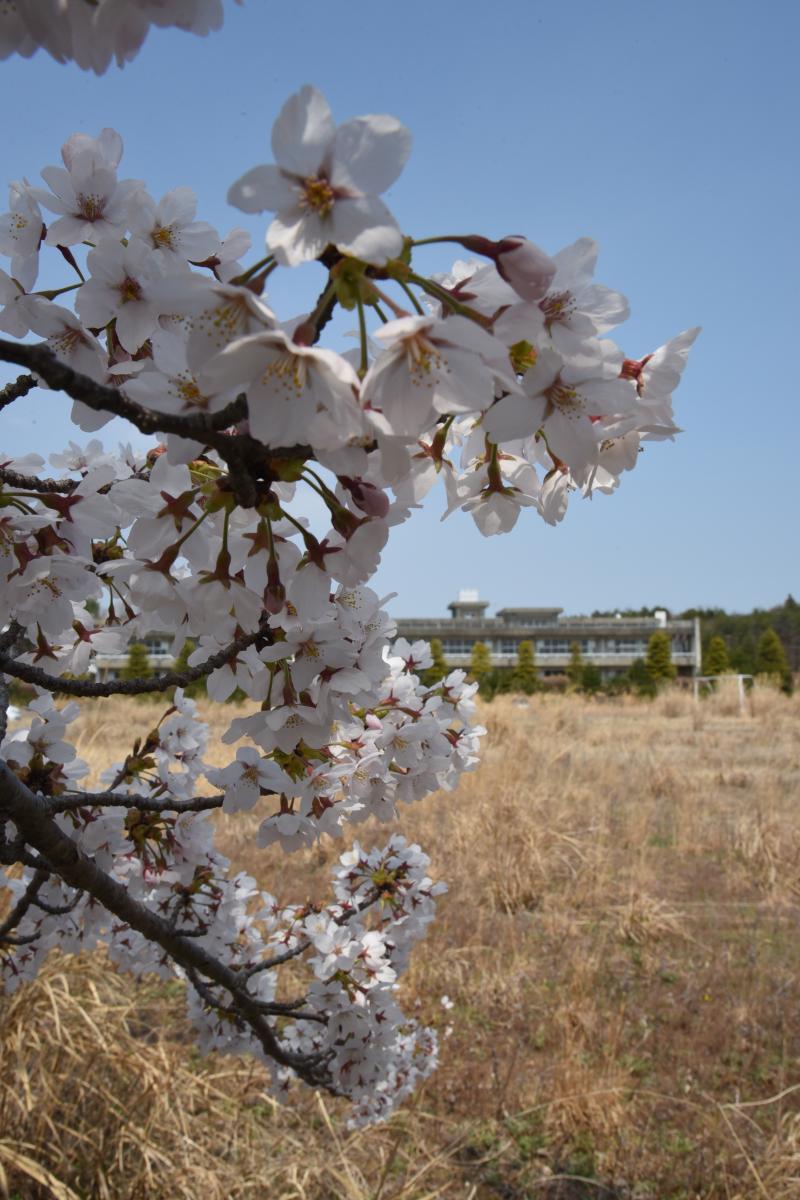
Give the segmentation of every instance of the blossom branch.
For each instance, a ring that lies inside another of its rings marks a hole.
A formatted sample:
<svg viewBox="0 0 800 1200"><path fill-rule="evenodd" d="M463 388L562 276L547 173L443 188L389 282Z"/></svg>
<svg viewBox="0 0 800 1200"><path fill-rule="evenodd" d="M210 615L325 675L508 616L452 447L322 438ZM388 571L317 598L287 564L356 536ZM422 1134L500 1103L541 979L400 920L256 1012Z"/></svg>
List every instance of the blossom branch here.
<svg viewBox="0 0 800 1200"><path fill-rule="evenodd" d="M53 479L44 479L34 476L29 476L0 466L0 481L5 483L14 488L29 492L46 493L59 493L70 494L78 485L79 481L67 478L59 480Z"/></svg>
<svg viewBox="0 0 800 1200"><path fill-rule="evenodd" d="M8 708L10 700L9 691L8 687L4 679L0 677L0 742L4 739L6 734L8 722Z"/></svg>
<svg viewBox="0 0 800 1200"><path fill-rule="evenodd" d="M46 344L28 345L0 339L0 359L32 368L54 390L61 391L97 412L110 413L128 420L143 434L170 433L183 438L199 441L217 451L229 467L231 488L241 507L252 508L259 502L258 480L272 480L268 461L313 457L313 450L308 444L266 448L249 434L239 433L232 435L222 432L247 417L247 399L243 393L216 413L169 414L153 411L126 397L117 389L98 383L58 360Z"/></svg>
<svg viewBox="0 0 800 1200"><path fill-rule="evenodd" d="M244 974L248 978L264 970L272 969L298 957L310 948L311 942L307 939L301 939L295 946L283 951L244 970ZM380 891L375 889L356 905L334 918L335 924L342 926L374 905L380 897Z"/></svg>
<svg viewBox="0 0 800 1200"><path fill-rule="evenodd" d="M210 954L194 940L174 931L168 922L131 896L127 890L80 851L74 841L61 830L49 814L46 799L31 792L4 763L0 760L0 796L2 805L28 844L44 857L61 879L71 887L85 891L116 917L159 946L186 972L196 972L228 992L237 1017L250 1028L258 1039L265 1054L279 1064L289 1067L309 1084L330 1087L330 1077L325 1065L326 1054L300 1054L287 1050L281 1043L260 1009L260 1002L248 992L242 976Z"/></svg>
<svg viewBox="0 0 800 1200"><path fill-rule="evenodd" d="M50 876L48 872L42 869L36 869L33 874L25 890L6 918L0 925L0 942L13 942L13 944L20 944L7 936L19 923L36 900L39 891Z"/></svg>
<svg viewBox="0 0 800 1200"><path fill-rule="evenodd" d="M126 397L117 389L100 384L58 360L50 348L44 343L33 345L23 344L0 339L0 359L34 370L53 390L62 391L97 412L108 412L127 419L145 434L165 432L197 440L204 440L210 445L215 444L214 434L229 427L246 416L246 402L243 396L238 397L223 409L213 414L197 413L178 415L152 411Z"/></svg>
<svg viewBox="0 0 800 1200"><path fill-rule="evenodd" d="M168 798L167 802L163 799L139 795L117 794L110 792L103 792L71 791L63 793L50 801L49 810L52 814L66 812L88 807L118 807L158 813L167 812L181 813L211 811L222 807L225 796L198 797L177 801Z"/></svg>
<svg viewBox="0 0 800 1200"><path fill-rule="evenodd" d="M164 691L173 687L182 687L201 679L223 666L238 654L269 634L269 617L264 617L255 631L242 635L220 651L210 656L205 662L181 671L168 671L158 675L130 680L116 680L104 682L95 682L73 679L62 679L31 665L19 662L0 652L0 671L26 682L53 692L86 697L105 697L113 695L137 695Z"/></svg>
<svg viewBox="0 0 800 1200"><path fill-rule="evenodd" d="M19 375L16 380L12 381L0 389L0 410L1 410L18 399L23 397L31 390L37 386L37 379L32 375Z"/></svg>

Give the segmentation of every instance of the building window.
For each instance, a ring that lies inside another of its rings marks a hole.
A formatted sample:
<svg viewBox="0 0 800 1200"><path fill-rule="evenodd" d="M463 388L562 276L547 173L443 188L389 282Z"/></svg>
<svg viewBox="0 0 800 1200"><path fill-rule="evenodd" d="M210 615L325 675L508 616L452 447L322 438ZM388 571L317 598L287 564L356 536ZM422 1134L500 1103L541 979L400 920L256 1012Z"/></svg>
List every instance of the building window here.
<svg viewBox="0 0 800 1200"><path fill-rule="evenodd" d="M157 655L169 653L169 642L165 639L149 637L144 640L144 645L148 653Z"/></svg>
<svg viewBox="0 0 800 1200"><path fill-rule="evenodd" d="M446 656L447 653L456 654L471 654L474 644L474 639L456 638L447 638L443 640L443 649Z"/></svg>
<svg viewBox="0 0 800 1200"><path fill-rule="evenodd" d="M546 638L537 640L536 648L538 652L545 654L565 654L570 652L570 643L565 639Z"/></svg>
<svg viewBox="0 0 800 1200"><path fill-rule="evenodd" d="M627 639L608 639L602 649L603 653L610 655L642 656L646 654L647 648L647 644L643 640Z"/></svg>

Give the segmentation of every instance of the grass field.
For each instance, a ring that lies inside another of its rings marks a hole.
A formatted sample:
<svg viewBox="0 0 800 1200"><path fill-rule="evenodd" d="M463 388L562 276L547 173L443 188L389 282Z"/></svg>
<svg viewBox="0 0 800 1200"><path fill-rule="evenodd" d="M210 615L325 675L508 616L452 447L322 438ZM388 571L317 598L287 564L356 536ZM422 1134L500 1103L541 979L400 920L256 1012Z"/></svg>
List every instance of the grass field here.
<svg viewBox="0 0 800 1200"><path fill-rule="evenodd" d="M39 979L0 1004L0 1195L115 1200L256 1200L540 1200L791 1200L800 1194L800 703L766 688L755 692L745 717L732 696L716 695L696 707L686 693L666 693L652 703L535 696L526 707L501 697L481 713L489 729L483 764L458 790L402 810L400 828L432 854L434 870L451 888L403 986L404 1005L443 1032L441 1067L410 1105L385 1126L349 1133L341 1103L297 1090L292 1107L280 1109L265 1093L263 1072L250 1061L198 1057L184 1019L180 985L115 975L100 957L52 957ZM293 858L254 848L257 813L219 821L224 850L268 888L288 900L314 895L321 871L344 847L330 842ZM120 701L114 709L91 708L82 719L79 753L96 763L121 756L135 728L144 729L155 708ZM359 827L366 844L386 840L385 827Z"/></svg>

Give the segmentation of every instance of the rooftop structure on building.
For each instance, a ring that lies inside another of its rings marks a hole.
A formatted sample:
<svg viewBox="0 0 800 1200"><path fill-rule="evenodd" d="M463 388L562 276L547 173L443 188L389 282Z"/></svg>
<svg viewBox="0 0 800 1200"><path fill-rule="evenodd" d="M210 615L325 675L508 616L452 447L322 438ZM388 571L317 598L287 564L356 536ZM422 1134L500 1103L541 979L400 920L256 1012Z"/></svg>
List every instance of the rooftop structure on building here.
<svg viewBox="0 0 800 1200"><path fill-rule="evenodd" d="M611 617L564 616L561 607L503 607L493 617L486 614L490 604L474 590L463 590L448 606L451 617L403 618L397 619L398 635L411 640L440 640L447 662L454 667L468 667L475 642L483 642L490 651L493 667L515 667L520 642L533 641L540 676L563 675L569 662L573 644L578 643L584 661L596 665L605 678L626 672L636 660L645 657L649 640L654 632L665 632L670 639L672 659L680 675L693 675L699 671L701 650L699 621L673 619L665 610L657 610L651 617L625 617L618 613Z"/></svg>

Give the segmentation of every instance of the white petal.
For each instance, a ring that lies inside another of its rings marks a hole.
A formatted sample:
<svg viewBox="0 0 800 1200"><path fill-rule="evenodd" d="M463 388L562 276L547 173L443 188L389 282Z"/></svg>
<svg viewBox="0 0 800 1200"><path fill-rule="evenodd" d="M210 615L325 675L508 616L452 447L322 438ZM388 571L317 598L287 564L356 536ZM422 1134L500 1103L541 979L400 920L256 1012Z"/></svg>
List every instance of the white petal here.
<svg viewBox="0 0 800 1200"><path fill-rule="evenodd" d="M157 314L153 306L146 302L131 302L122 306L116 316L116 332L120 342L129 353L134 354L142 345L157 326Z"/></svg>
<svg viewBox="0 0 800 1200"><path fill-rule="evenodd" d="M377 195L389 188L399 175L409 155L411 147L411 133L396 118L386 115L369 115L348 121L337 129L334 144L334 159L331 182L336 186L351 186L368 195Z"/></svg>
<svg viewBox="0 0 800 1200"><path fill-rule="evenodd" d="M403 245L403 236L393 217L381 200L371 195L357 199L336 201L332 218L332 235L329 240L334 241L340 251L376 265L384 265L388 259L400 255Z"/></svg>
<svg viewBox="0 0 800 1200"><path fill-rule="evenodd" d="M599 251L599 245L591 238L583 237L555 254L553 258L557 265L557 271L552 290L557 291L567 288L573 291L588 284L593 276Z"/></svg>
<svg viewBox="0 0 800 1200"><path fill-rule="evenodd" d="M488 411L483 420L483 428L493 441L501 443L530 436L536 432L541 425L546 405L544 399L539 397L532 399L526 396L520 396L511 394L503 398Z"/></svg>
<svg viewBox="0 0 800 1200"><path fill-rule="evenodd" d="M287 100L273 126L272 133L272 148L276 163L285 170L304 178L318 173L335 133L335 127L328 104L323 95L310 85L306 85Z"/></svg>
<svg viewBox="0 0 800 1200"><path fill-rule="evenodd" d="M294 185L286 174L273 164L265 164L253 168L230 186L227 196L228 202L242 211L250 213L287 209L296 205L299 188Z"/></svg>
<svg viewBox="0 0 800 1200"><path fill-rule="evenodd" d="M205 390L215 391L252 382L261 375L273 351L272 346L264 343L261 335L254 335L233 341L204 365L198 376L201 387Z"/></svg>
<svg viewBox="0 0 800 1200"><path fill-rule="evenodd" d="M301 262L313 260L321 254L332 239L331 221L322 222L314 212L300 215L299 209L278 214L267 231L267 247L282 265L295 266Z"/></svg>

